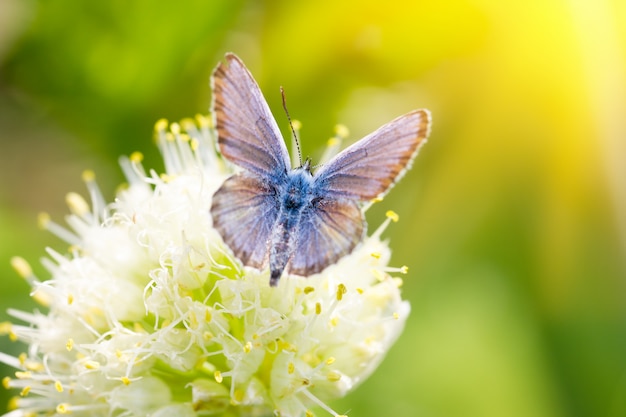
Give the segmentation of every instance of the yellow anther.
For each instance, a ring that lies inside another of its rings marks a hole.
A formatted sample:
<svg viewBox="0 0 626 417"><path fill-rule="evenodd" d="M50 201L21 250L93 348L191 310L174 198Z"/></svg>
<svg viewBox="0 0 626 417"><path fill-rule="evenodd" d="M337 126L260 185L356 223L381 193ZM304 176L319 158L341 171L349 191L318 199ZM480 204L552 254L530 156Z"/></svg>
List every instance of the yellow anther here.
<svg viewBox="0 0 626 417"><path fill-rule="evenodd" d="M7 321L5 322L1 322L0 325L0 335L7 335L13 332L12 327L12 323Z"/></svg>
<svg viewBox="0 0 626 417"><path fill-rule="evenodd" d="M295 130L297 131L301 129L302 127L302 123L298 120L294 119L293 121L292 119L292 125L294 129Z"/></svg>
<svg viewBox="0 0 626 417"><path fill-rule="evenodd" d="M2 386L7 390L11 388L11 378L7 376L2 379Z"/></svg>
<svg viewBox="0 0 626 417"><path fill-rule="evenodd" d="M181 131L180 125L178 123L174 122L170 124L170 131L175 135L179 135Z"/></svg>
<svg viewBox="0 0 626 417"><path fill-rule="evenodd" d="M314 417L314 413L312 411L308 410L306 410L305 415L305 417Z"/></svg>
<svg viewBox="0 0 626 417"><path fill-rule="evenodd" d="M82 180L85 182L91 182L95 180L96 176L94 171L90 170L84 170L82 174Z"/></svg>
<svg viewBox="0 0 626 417"><path fill-rule="evenodd" d="M197 151L200 145L199 146L199 141L196 139L192 139L190 143L190 146L193 151Z"/></svg>
<svg viewBox="0 0 626 417"><path fill-rule="evenodd" d="M223 379L223 377L220 371L215 371L214 373L214 377L217 383L222 383Z"/></svg>
<svg viewBox="0 0 626 417"><path fill-rule="evenodd" d="M71 293L67 295L67 303L68 305L72 305L74 301L74 297Z"/></svg>
<svg viewBox="0 0 626 417"><path fill-rule="evenodd" d="M66 203L73 214L80 216L90 212L90 209L88 204L82 196L73 192L71 192L66 195Z"/></svg>
<svg viewBox="0 0 626 417"><path fill-rule="evenodd" d="M288 374L293 374L295 371L295 367L294 363L290 362L289 361L288 368Z"/></svg>
<svg viewBox="0 0 626 417"><path fill-rule="evenodd" d="M320 302L316 303L315 308L315 313L318 315L320 315L322 311L322 308L320 303L318 303Z"/></svg>
<svg viewBox="0 0 626 417"><path fill-rule="evenodd" d="M287 352L297 352L297 346L294 345L287 342L283 340L281 340L279 344L280 351L281 350Z"/></svg>
<svg viewBox="0 0 626 417"><path fill-rule="evenodd" d="M15 397L17 396L10 398L8 403L7 405L7 409L10 410L15 410L19 408L19 397Z"/></svg>
<svg viewBox="0 0 626 417"><path fill-rule="evenodd" d="M381 197L376 197L371 200L372 203L379 203L383 201L383 198Z"/></svg>
<svg viewBox="0 0 626 417"><path fill-rule="evenodd" d="M167 132L166 131L165 136L166 141L170 142L174 142L175 141L175 137L171 132Z"/></svg>
<svg viewBox="0 0 626 417"><path fill-rule="evenodd" d="M407 267L406 265L401 267L399 272L403 274L407 274L409 270L408 265Z"/></svg>
<svg viewBox="0 0 626 417"><path fill-rule="evenodd" d="M338 138L334 137L332 137L328 139L327 144L328 147L331 147L339 145L340 142Z"/></svg>
<svg viewBox="0 0 626 417"><path fill-rule="evenodd" d="M66 346L65 346L68 352L73 350L74 344L74 340L71 338L69 338L66 343Z"/></svg>
<svg viewBox="0 0 626 417"><path fill-rule="evenodd" d="M343 295L347 293L347 289L343 283L340 283L338 286L336 294L336 299L341 302Z"/></svg>
<svg viewBox="0 0 626 417"><path fill-rule="evenodd" d="M252 343L248 341L244 346L243 349L245 353L249 353L251 351L252 347Z"/></svg>
<svg viewBox="0 0 626 417"><path fill-rule="evenodd" d="M207 323L211 322L212 318L212 315L210 310L208 309L207 308L205 312L205 316L204 318Z"/></svg>
<svg viewBox="0 0 626 417"><path fill-rule="evenodd" d="M69 403L59 403L56 408L56 412L59 414L68 414L71 412Z"/></svg>
<svg viewBox="0 0 626 417"><path fill-rule="evenodd" d="M380 259L381 257L381 253L379 252L373 252L369 255L372 257L376 259Z"/></svg>
<svg viewBox="0 0 626 417"><path fill-rule="evenodd" d="M55 380L54 386L57 392L62 393L64 390L63 386L61 382L57 380L56 382Z"/></svg>
<svg viewBox="0 0 626 417"><path fill-rule="evenodd" d="M51 220L50 221L50 216L47 212L42 212L38 214L37 222L40 229L46 230Z"/></svg>
<svg viewBox="0 0 626 417"><path fill-rule="evenodd" d="M181 133L180 135L180 139L184 142L190 142L191 139L190 136L185 133Z"/></svg>
<svg viewBox="0 0 626 417"><path fill-rule="evenodd" d="M310 286L306 286L308 287L305 287L303 291L305 294L309 294L315 291L315 288Z"/></svg>
<svg viewBox="0 0 626 417"><path fill-rule="evenodd" d="M359 294L363 294L364 293L364 289L359 287L357 287L356 290Z"/></svg>
<svg viewBox="0 0 626 417"><path fill-rule="evenodd" d="M42 372L45 368L42 363L34 361L29 361L24 364L25 369L29 371Z"/></svg>
<svg viewBox="0 0 626 417"><path fill-rule="evenodd" d="M135 151L130 156L130 161L136 164L143 162L144 156L141 152L137 151Z"/></svg>
<svg viewBox="0 0 626 417"><path fill-rule="evenodd" d="M121 377L120 379L123 384L127 386L131 383L131 381L128 377L124 376L125 377Z"/></svg>
<svg viewBox="0 0 626 417"><path fill-rule="evenodd" d="M168 125L168 120L164 118L162 118L157 121L154 126L155 131L159 132L162 131L166 130Z"/></svg>
<svg viewBox="0 0 626 417"><path fill-rule="evenodd" d="M215 337L214 336L211 332L207 331L206 330L203 334L203 339L206 341L210 340Z"/></svg>
<svg viewBox="0 0 626 417"><path fill-rule="evenodd" d="M335 371L330 371L327 375L327 380L334 382L341 380L341 374Z"/></svg>
<svg viewBox="0 0 626 417"><path fill-rule="evenodd" d="M96 370L100 368L100 363L96 361L93 361L89 360L91 361L86 361L84 364L85 368L89 369L90 370Z"/></svg>
<svg viewBox="0 0 626 417"><path fill-rule="evenodd" d="M324 362L328 365L334 364L333 363L337 360L334 357L330 357Z"/></svg>
<svg viewBox="0 0 626 417"><path fill-rule="evenodd" d="M31 372L17 371L15 373L16 378L19 379L29 379L32 377L32 373Z"/></svg>
<svg viewBox="0 0 626 417"><path fill-rule="evenodd" d="M209 117L199 114L198 113L195 117L200 127L205 128L209 128L213 127L214 123L213 122L213 118L209 116Z"/></svg>
<svg viewBox="0 0 626 417"><path fill-rule="evenodd" d="M23 366L26 362L27 358L27 354L23 352L19 354L18 359L21 365Z"/></svg>
<svg viewBox="0 0 626 417"><path fill-rule="evenodd" d="M337 124L335 127L335 134L339 137L343 139L349 136L349 130L345 125L341 124Z"/></svg>
<svg viewBox="0 0 626 417"><path fill-rule="evenodd" d="M399 217L398 214L391 210L390 210L386 212L386 216L394 222L398 222L399 221Z"/></svg>
<svg viewBox="0 0 626 417"><path fill-rule="evenodd" d="M27 396L31 389L31 386L25 386L21 391L19 395L22 397L23 397Z"/></svg>
<svg viewBox="0 0 626 417"><path fill-rule="evenodd" d="M187 131L191 130L195 128L196 124L193 119L189 118L185 118L180 121L180 124L185 131Z"/></svg>
<svg viewBox="0 0 626 417"><path fill-rule="evenodd" d="M400 314L396 312L393 313L393 318L397 320L400 318Z"/></svg>
<svg viewBox="0 0 626 417"><path fill-rule="evenodd" d="M334 317L330 320L329 324L333 327L336 327L338 325L338 321L339 321L338 317Z"/></svg>
<svg viewBox="0 0 626 417"><path fill-rule="evenodd" d="M25 278L29 277L33 275L32 269L27 261L23 258L18 256L11 257L10 263L13 268L18 274L20 277Z"/></svg>

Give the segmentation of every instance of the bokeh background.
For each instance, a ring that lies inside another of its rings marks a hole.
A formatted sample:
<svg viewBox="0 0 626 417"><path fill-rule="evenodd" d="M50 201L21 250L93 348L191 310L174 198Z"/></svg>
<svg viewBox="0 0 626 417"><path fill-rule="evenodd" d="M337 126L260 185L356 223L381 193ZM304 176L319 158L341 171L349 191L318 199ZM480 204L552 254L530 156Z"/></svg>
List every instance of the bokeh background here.
<svg viewBox="0 0 626 417"><path fill-rule="evenodd" d="M140 149L146 156L146 165L160 169L162 165L151 139L153 122L162 117L174 120L209 111L209 73L226 51L234 51L246 62L261 86L284 132L289 132L280 103L279 85L285 87L291 115L304 123L301 133L304 154L316 157L338 121L349 126L353 141L398 115L417 107L433 111L433 134L408 175L386 198L367 213L372 228L381 222L387 209L398 211L401 221L388 229L395 265L409 265L403 292L413 306L407 328L378 371L352 394L332 406L353 416L438 417L626 417L626 3L622 0L567 0L317 1L313 2L230 0L166 2L140 1L0 0L0 321L7 319L6 308L34 309L26 286L8 266L11 255L24 255L44 278L38 262L47 244L63 251L63 244L37 228L36 217L43 210L60 222L65 214L64 197L68 191L84 191L80 172L92 168L110 200L122 179L116 157ZM24 348L0 338L0 350L15 353ZM11 394L2 390L3 405Z"/></svg>

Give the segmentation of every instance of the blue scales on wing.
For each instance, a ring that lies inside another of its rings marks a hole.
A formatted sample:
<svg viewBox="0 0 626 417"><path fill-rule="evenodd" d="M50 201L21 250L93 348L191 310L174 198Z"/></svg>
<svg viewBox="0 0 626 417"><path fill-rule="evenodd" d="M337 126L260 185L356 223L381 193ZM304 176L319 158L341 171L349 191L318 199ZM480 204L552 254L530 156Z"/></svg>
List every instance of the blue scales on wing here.
<svg viewBox="0 0 626 417"><path fill-rule="evenodd" d="M227 179L218 191L214 194L211 207L211 212L214 226L237 257L245 264L262 270L267 265L268 257L268 241L279 211L275 190L265 182L250 174L242 172Z"/></svg>
<svg viewBox="0 0 626 417"><path fill-rule="evenodd" d="M296 235L297 239L293 256L286 269L291 273L304 276L320 272L326 267L352 251L365 235L365 224L362 212L357 203L353 201L329 199L314 199L313 203L303 210Z"/></svg>

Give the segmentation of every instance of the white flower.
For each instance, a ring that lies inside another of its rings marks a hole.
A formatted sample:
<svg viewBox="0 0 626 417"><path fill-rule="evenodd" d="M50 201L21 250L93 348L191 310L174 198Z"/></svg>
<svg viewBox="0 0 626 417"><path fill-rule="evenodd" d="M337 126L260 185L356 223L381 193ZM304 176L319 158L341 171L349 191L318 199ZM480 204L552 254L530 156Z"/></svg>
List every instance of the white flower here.
<svg viewBox="0 0 626 417"><path fill-rule="evenodd" d="M33 298L48 308L46 313L9 310L10 314L22 324L2 323L0 331L27 344L27 351L16 358L0 352L0 361L16 368L15 376L3 379L4 387L20 390L6 416L39 416L70 414L77 416L194 416L202 414L312 416L311 407L321 407L333 416L338 414L326 405L326 400L344 396L373 371L402 330L410 305L399 296L400 279L388 274L407 272L402 268L387 268L390 252L380 235L394 214L354 252L320 274L308 278L285 276L276 288L269 287L269 272L240 267L211 225L209 211L212 195L231 172L215 151L215 132L208 119L202 116L178 124L156 123L156 138L166 165L166 174L144 171L139 152L120 161L129 185L107 206L91 172L84 174L92 206L76 193L69 193L67 200L71 213L67 218L68 229L43 216L40 224L72 245L66 256L48 248L49 257L42 261L52 277L41 282L22 258L13 258L13 266L31 285Z"/></svg>

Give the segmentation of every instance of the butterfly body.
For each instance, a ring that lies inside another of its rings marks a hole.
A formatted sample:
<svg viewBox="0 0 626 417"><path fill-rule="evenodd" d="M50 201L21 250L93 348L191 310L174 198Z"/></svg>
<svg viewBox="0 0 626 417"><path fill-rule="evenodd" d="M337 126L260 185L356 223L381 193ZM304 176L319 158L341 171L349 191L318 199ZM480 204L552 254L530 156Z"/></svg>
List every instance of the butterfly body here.
<svg viewBox="0 0 626 417"><path fill-rule="evenodd" d="M303 211L314 204L315 197L312 176L308 163L302 167L294 169L288 172L284 182L278 186L276 195L279 209L278 215L272 230L270 241L269 261L270 269L270 285L276 285L296 247L296 237Z"/></svg>
<svg viewBox="0 0 626 417"><path fill-rule="evenodd" d="M424 143L430 129L430 116L427 110L415 110L390 122L343 151L329 162L312 173L309 159L300 167L291 170L289 155L277 125L258 86L239 58L232 54L226 54L227 65L220 63L213 73L213 109L218 135L218 145L223 156L244 170L227 179L212 197L211 212L214 226L239 260L245 265L260 269L270 266L270 285L275 286L284 272L307 276L317 273L351 252L362 239L367 229L361 204L386 193L410 166L420 146Z"/></svg>

